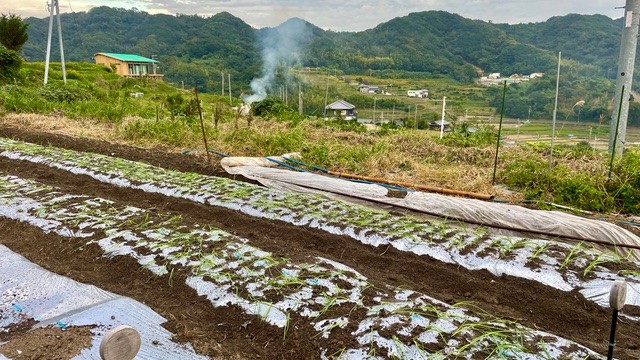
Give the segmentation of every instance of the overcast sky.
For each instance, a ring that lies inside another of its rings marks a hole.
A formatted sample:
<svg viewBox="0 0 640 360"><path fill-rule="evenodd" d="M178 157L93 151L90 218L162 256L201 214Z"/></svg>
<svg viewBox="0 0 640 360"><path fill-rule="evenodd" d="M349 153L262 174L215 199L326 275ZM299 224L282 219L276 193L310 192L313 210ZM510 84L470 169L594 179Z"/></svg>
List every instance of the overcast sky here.
<svg viewBox="0 0 640 360"><path fill-rule="evenodd" d="M96 0L59 0L61 13L86 11L95 6L105 6L129 9L134 8L151 13L212 15L226 10L256 28L275 26L292 17L299 17L327 30L342 31L359 31L372 28L381 23L414 12L441 10L458 14L471 19L477 19L499 23L523 23L544 21L550 17L572 13L587 14L601 14L614 18L622 17L624 10L619 8L625 5L625 0L451 0L282 0ZM0 0L0 13L6 14L10 13L20 15L24 18L32 16L43 18L49 16L46 7L47 0Z"/></svg>

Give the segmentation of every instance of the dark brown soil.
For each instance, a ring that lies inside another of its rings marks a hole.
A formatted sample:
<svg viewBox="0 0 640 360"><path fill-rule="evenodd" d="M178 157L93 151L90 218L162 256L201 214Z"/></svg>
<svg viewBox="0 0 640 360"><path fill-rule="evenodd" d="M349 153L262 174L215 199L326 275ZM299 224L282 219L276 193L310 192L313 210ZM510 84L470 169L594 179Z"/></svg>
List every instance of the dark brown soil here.
<svg viewBox="0 0 640 360"><path fill-rule="evenodd" d="M37 328L28 332L13 332L10 342L0 347L0 353L14 360L49 359L50 360L65 360L80 354L81 350L90 346L92 337L90 326L84 326L80 327L71 327L63 329L59 327L55 327Z"/></svg>
<svg viewBox="0 0 640 360"><path fill-rule="evenodd" d="M176 214L196 223L213 225L249 240L251 244L277 255L301 261L311 256L320 256L340 262L359 271L376 287L405 286L452 304L462 301L471 301L480 308L499 317L515 320L531 328L542 330L570 339L601 353L607 353L611 313L585 300L579 293L558 291L535 282L505 276L496 277L485 271L473 272L426 257L400 252L392 248L373 248L345 236L337 236L306 227L297 227L281 222L251 217L235 211L103 184L84 176L79 176L40 165L0 158L0 171L56 186L65 192L106 198L124 204ZM328 346L325 340L314 336L316 332L299 319L293 318L286 339L282 339L282 329L273 327L235 308L213 308L210 303L181 281L187 275L177 272L170 285L168 279L141 270L135 260L125 257L105 259L99 246L78 249L85 242L45 233L30 225L0 218L0 242L34 262L54 272L137 300L148 305L168 320L164 327L176 334L178 340L191 342L197 352L215 358L311 359L319 357L320 349ZM0 131L0 136L83 151L89 151L145 162L162 167L229 177L216 163L207 163L205 158L158 150L145 150L98 141L16 129L4 126ZM640 359L640 325L629 320L619 323L615 357L622 359ZM51 358L66 358L64 354L71 354L70 347L53 344L45 338L34 338L40 348L50 349ZM348 346L352 337L346 328L344 339L333 339L333 349ZM23 331L16 330L4 338L10 342L0 348L0 352L23 336ZM88 345L64 337L57 340L80 347Z"/></svg>

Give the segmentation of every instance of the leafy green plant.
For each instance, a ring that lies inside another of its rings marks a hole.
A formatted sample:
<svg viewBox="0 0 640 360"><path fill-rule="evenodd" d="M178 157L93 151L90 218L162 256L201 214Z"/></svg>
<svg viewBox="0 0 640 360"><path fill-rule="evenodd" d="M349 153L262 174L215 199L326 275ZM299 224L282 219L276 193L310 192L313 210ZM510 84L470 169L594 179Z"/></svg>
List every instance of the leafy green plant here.
<svg viewBox="0 0 640 360"><path fill-rule="evenodd" d="M52 81L44 87L40 89L40 95L46 100L52 102L63 102L70 103L83 100L88 100L91 96L92 91L90 89L86 88L75 82L69 82L67 85L57 81Z"/></svg>

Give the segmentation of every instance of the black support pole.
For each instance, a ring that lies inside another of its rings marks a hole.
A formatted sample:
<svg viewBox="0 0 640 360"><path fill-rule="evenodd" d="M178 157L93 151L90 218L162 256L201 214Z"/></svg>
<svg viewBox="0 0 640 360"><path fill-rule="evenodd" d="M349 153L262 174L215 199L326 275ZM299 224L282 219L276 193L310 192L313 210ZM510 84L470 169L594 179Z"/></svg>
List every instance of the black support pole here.
<svg viewBox="0 0 640 360"><path fill-rule="evenodd" d="M612 360L613 358L613 352L615 344L615 337L617 325L618 313L619 311L616 309L614 309L613 312L611 330L610 334L610 338L608 347L608 351L607 360Z"/></svg>

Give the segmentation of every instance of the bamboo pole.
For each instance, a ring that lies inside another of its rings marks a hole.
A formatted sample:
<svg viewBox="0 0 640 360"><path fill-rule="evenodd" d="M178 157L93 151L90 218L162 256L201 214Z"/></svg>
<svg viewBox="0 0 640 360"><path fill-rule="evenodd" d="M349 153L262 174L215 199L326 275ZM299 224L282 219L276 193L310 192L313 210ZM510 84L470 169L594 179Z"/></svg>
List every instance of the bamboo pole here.
<svg viewBox="0 0 640 360"><path fill-rule="evenodd" d="M466 197L484 200L490 200L494 198L494 195L477 193L443 188L404 182L399 182L378 178L358 175L346 173L336 172L328 170L327 174L339 177L382 183L390 185L396 185L401 187L410 188L445 194L461 196L466 196Z"/></svg>

